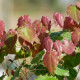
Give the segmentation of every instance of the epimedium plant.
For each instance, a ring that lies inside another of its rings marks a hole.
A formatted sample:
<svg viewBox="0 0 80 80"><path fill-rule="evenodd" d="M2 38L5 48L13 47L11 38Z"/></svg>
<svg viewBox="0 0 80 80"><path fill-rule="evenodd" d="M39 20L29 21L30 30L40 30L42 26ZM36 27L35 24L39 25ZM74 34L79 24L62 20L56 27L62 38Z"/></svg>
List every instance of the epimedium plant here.
<svg viewBox="0 0 80 80"><path fill-rule="evenodd" d="M30 17L27 15L21 16L18 20L18 27L15 29L9 29L8 33L7 31L6 33L5 28L3 21L0 20L0 62L1 64L4 60L4 56L6 56L9 54L15 54L15 60L20 59L22 58L23 60L22 64L18 67L13 69L8 69L9 67L5 70L6 74L2 74L4 75L1 77L0 76L0 80L4 78L6 75L9 76L13 75L12 76L10 80L28 80L35 74L37 78L33 79L36 80L75 80L77 76L78 72L76 71L75 67L80 64L80 13L80 2L76 2L76 5L71 5L67 8L67 12L68 16L65 17L60 13L55 12L53 15L54 22L55 26L59 25L62 30L62 31L55 32L51 32L51 19L48 17L42 16L41 20L35 20L32 24ZM14 61L10 59L8 60L13 63L14 63ZM30 62L27 61L30 60Z"/></svg>

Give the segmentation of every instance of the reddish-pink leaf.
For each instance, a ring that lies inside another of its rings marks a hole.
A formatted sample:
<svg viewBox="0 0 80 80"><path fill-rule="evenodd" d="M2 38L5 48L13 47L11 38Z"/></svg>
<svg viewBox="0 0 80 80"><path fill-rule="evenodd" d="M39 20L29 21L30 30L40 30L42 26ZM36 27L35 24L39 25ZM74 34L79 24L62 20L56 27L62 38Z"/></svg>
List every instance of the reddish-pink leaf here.
<svg viewBox="0 0 80 80"><path fill-rule="evenodd" d="M46 16L47 17L43 16L42 17L41 21L46 28L46 29L50 31L51 25L51 19L50 18Z"/></svg>
<svg viewBox="0 0 80 80"><path fill-rule="evenodd" d="M18 27L20 27L25 26L25 27L29 26L27 27L32 27L31 24L31 20L29 16L27 15L23 15L25 16L21 16L18 20L18 25L17 23Z"/></svg>
<svg viewBox="0 0 80 80"><path fill-rule="evenodd" d="M71 17L65 17L64 26L63 28L66 29L75 29L73 28L78 27L77 23L70 18Z"/></svg>
<svg viewBox="0 0 80 80"><path fill-rule="evenodd" d="M77 7L80 8L80 1L77 1L76 4Z"/></svg>
<svg viewBox="0 0 80 80"><path fill-rule="evenodd" d="M67 40L63 40L64 43L63 48L64 52L69 55L70 55L75 51L75 47L73 43L72 42Z"/></svg>
<svg viewBox="0 0 80 80"><path fill-rule="evenodd" d="M44 38L42 44L43 49L46 49L47 52L50 52L52 50L53 46L53 42L50 38L49 36L48 36Z"/></svg>
<svg viewBox="0 0 80 80"><path fill-rule="evenodd" d="M61 41L57 40L55 40L57 41L53 43L53 44L54 49L59 53L57 54L61 55L63 51L63 45Z"/></svg>
<svg viewBox="0 0 80 80"><path fill-rule="evenodd" d="M40 20L35 20L33 23L34 28L38 34L39 36L40 33L44 33L46 30L46 28L45 28Z"/></svg>
<svg viewBox="0 0 80 80"><path fill-rule="evenodd" d="M49 53L47 52L44 56L43 61L44 65L52 75L56 69L58 62L58 56L56 51L54 50L50 51Z"/></svg>
<svg viewBox="0 0 80 80"><path fill-rule="evenodd" d="M80 28L76 28L78 29L74 29L76 30L73 32L71 37L73 42L75 46L79 46L80 42Z"/></svg>
<svg viewBox="0 0 80 80"><path fill-rule="evenodd" d="M0 20L0 46L1 48L4 44L4 40L5 30L5 26L3 22L3 21Z"/></svg>
<svg viewBox="0 0 80 80"><path fill-rule="evenodd" d="M59 25L62 29L64 25L64 16L61 14L56 12L53 14L53 18L54 20L55 26Z"/></svg>

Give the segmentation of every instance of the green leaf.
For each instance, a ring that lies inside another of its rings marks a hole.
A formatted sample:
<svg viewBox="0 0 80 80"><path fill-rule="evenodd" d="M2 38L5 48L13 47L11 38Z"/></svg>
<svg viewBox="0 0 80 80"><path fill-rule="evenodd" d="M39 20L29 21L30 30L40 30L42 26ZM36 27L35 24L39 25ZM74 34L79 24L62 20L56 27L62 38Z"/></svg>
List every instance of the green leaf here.
<svg viewBox="0 0 80 80"><path fill-rule="evenodd" d="M55 74L61 76L69 76L69 70L67 70L63 68L58 66L56 70L55 69Z"/></svg>
<svg viewBox="0 0 80 80"><path fill-rule="evenodd" d="M47 69L41 64L40 64L36 67L35 74L38 75L46 75L44 74L48 73Z"/></svg>
<svg viewBox="0 0 80 80"><path fill-rule="evenodd" d="M40 60L40 58L41 60L45 52L43 49L41 52L40 52L32 59L31 64L34 64L39 62Z"/></svg>
<svg viewBox="0 0 80 80"><path fill-rule="evenodd" d="M75 57L74 57L70 55L65 56L64 58L64 62L63 66L66 68L70 68L75 67L80 64L80 53L75 54Z"/></svg>
<svg viewBox="0 0 80 80"><path fill-rule="evenodd" d="M78 8L74 5L70 5L67 9L67 12L70 17L77 22L80 22L80 16L79 18L80 13L80 9Z"/></svg>
<svg viewBox="0 0 80 80"><path fill-rule="evenodd" d="M0 62L1 64L4 60L4 56L6 56L6 53L5 52L1 52L0 55Z"/></svg>
<svg viewBox="0 0 80 80"><path fill-rule="evenodd" d="M73 34L67 31L69 30L65 30L57 32L51 34L50 37L53 41L59 40L62 41L64 39L70 40L71 42L71 34Z"/></svg>
<svg viewBox="0 0 80 80"><path fill-rule="evenodd" d="M0 78L0 80L3 80L6 75L3 74Z"/></svg>
<svg viewBox="0 0 80 80"><path fill-rule="evenodd" d="M76 56L74 64L74 66L76 66L80 64L80 53L77 53Z"/></svg>
<svg viewBox="0 0 80 80"><path fill-rule="evenodd" d="M64 57L64 62L63 66L66 68L69 68L74 67L75 57L68 55Z"/></svg>
<svg viewBox="0 0 80 80"><path fill-rule="evenodd" d="M37 79L34 80L58 80L56 77L50 76L45 75L45 76L40 75Z"/></svg>
<svg viewBox="0 0 80 80"><path fill-rule="evenodd" d="M61 34L61 37L63 37L63 39L70 40L71 42L71 34L73 34L69 32L65 32Z"/></svg>
<svg viewBox="0 0 80 80"><path fill-rule="evenodd" d="M60 36L63 32L64 31L58 31L60 32L55 32L50 34L50 38L54 41L58 40L62 40L64 38Z"/></svg>
<svg viewBox="0 0 80 80"><path fill-rule="evenodd" d="M75 80L75 79L77 76L77 71L75 69L71 68L69 70L69 75L71 75L67 78L70 80Z"/></svg>

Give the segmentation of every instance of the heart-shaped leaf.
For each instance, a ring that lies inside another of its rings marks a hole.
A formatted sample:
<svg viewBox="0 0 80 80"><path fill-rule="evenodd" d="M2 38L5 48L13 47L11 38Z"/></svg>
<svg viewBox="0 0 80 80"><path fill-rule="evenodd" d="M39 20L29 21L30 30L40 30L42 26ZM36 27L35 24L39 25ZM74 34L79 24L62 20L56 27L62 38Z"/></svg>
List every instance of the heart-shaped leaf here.
<svg viewBox="0 0 80 80"><path fill-rule="evenodd" d="M47 17L43 16L42 15L41 21L46 28L46 29L50 31L51 25L51 19L50 18L46 16Z"/></svg>
<svg viewBox="0 0 80 80"><path fill-rule="evenodd" d="M43 60L44 65L48 70L52 75L55 71L58 63L58 61L59 59L57 54L59 54L54 50L53 50L50 52L45 54Z"/></svg>
<svg viewBox="0 0 80 80"><path fill-rule="evenodd" d="M46 30L45 26L43 26L42 22L39 20L35 20L32 25L34 26L34 28L39 36L40 33L44 33Z"/></svg>
<svg viewBox="0 0 80 80"><path fill-rule="evenodd" d="M61 14L56 12L53 14L53 18L54 20L55 26L59 25L62 29L64 25L64 16Z"/></svg>
<svg viewBox="0 0 80 80"><path fill-rule="evenodd" d="M20 37L25 40L33 44L33 43L35 40L35 30L33 28L25 27L20 27L19 29L18 27L18 31L17 29L19 36Z"/></svg>
<svg viewBox="0 0 80 80"><path fill-rule="evenodd" d="M74 21L79 22L80 22L80 9L78 9L75 5L71 5L67 8L67 12L68 14Z"/></svg>

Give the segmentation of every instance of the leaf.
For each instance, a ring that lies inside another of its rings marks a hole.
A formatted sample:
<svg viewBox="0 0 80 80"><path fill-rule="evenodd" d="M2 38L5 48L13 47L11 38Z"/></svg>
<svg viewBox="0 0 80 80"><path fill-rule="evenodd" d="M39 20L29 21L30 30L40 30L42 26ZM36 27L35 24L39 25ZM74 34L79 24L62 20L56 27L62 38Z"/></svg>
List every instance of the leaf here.
<svg viewBox="0 0 80 80"><path fill-rule="evenodd" d="M27 28L27 26L31 27L31 20L29 16L28 15L24 15L24 16L19 17L18 21L18 25L17 23L18 27L26 26Z"/></svg>
<svg viewBox="0 0 80 80"><path fill-rule="evenodd" d="M75 48L74 44L70 41L66 40L63 40L64 45L63 46L63 50L66 54L70 55L75 52Z"/></svg>
<svg viewBox="0 0 80 80"><path fill-rule="evenodd" d="M79 27L79 26L74 20L69 17L65 17L64 26L63 28L65 29L69 29L73 30L77 27Z"/></svg>
<svg viewBox="0 0 80 80"><path fill-rule="evenodd" d="M69 70L63 68L58 66L55 71L55 74L61 76L69 76Z"/></svg>
<svg viewBox="0 0 80 80"><path fill-rule="evenodd" d="M15 30L10 29L6 35L5 36L5 43L9 50L12 50L17 40L17 34Z"/></svg>
<svg viewBox="0 0 80 80"><path fill-rule="evenodd" d="M71 42L71 34L73 33L67 32L63 32L61 35L62 38L63 36L63 39L70 40Z"/></svg>
<svg viewBox="0 0 80 80"><path fill-rule="evenodd" d="M55 32L50 34L50 38L54 41L58 40L62 41L64 39L71 40L71 33L68 32L68 30L62 30L64 31Z"/></svg>
<svg viewBox="0 0 80 80"><path fill-rule="evenodd" d="M40 75L37 79L34 80L58 80L56 77L50 76L45 75L45 76Z"/></svg>
<svg viewBox="0 0 80 80"><path fill-rule="evenodd" d="M40 35L40 33L45 33L46 30L48 30L44 27L46 26L43 26L42 22L40 20L36 20L31 24L33 25L35 30L38 35Z"/></svg>
<svg viewBox="0 0 80 80"><path fill-rule="evenodd" d="M63 58L64 60L64 64L62 65L66 68L70 68L75 67L80 64L80 53L77 53L75 56L75 57L68 55Z"/></svg>
<svg viewBox="0 0 80 80"><path fill-rule="evenodd" d="M59 25L62 29L64 26L64 16L62 14L55 12L53 15L53 17L55 25L55 26Z"/></svg>
<svg viewBox="0 0 80 80"><path fill-rule="evenodd" d="M48 73L47 69L41 64L40 64L36 67L35 74L38 75L46 75L44 74Z"/></svg>
<svg viewBox="0 0 80 80"><path fill-rule="evenodd" d="M35 30L31 28L27 27L20 27L19 29L18 27L18 31L17 29L19 36L20 37L25 40L31 43L33 43L35 38Z"/></svg>
<svg viewBox="0 0 80 80"><path fill-rule="evenodd" d="M0 52L0 62L1 64L4 60L4 56L6 56L6 53L4 52Z"/></svg>
<svg viewBox="0 0 80 80"><path fill-rule="evenodd" d="M71 36L71 38L75 46L79 46L80 44L80 29L79 28L75 29L75 32L74 30Z"/></svg>
<svg viewBox="0 0 80 80"><path fill-rule="evenodd" d="M40 58L41 60L45 52L43 49L42 51L37 54L36 55L33 59L32 58L31 64L35 64L39 62L40 60Z"/></svg>
<svg viewBox="0 0 80 80"><path fill-rule="evenodd" d="M6 75L3 74L0 78L0 80L3 80L4 79Z"/></svg>
<svg viewBox="0 0 80 80"><path fill-rule="evenodd" d="M68 55L63 58L64 60L64 64L62 65L66 68L69 68L74 67L75 61L75 57Z"/></svg>
<svg viewBox="0 0 80 80"><path fill-rule="evenodd" d="M42 15L41 21L46 28L46 29L50 31L51 27L51 19L50 18L46 16L47 17L43 16Z"/></svg>
<svg viewBox="0 0 80 80"><path fill-rule="evenodd" d="M44 55L43 62L44 65L51 74L53 74L55 72L58 62L59 58L58 57L58 53L54 50L50 51L52 52L48 52Z"/></svg>
<svg viewBox="0 0 80 80"><path fill-rule="evenodd" d="M74 66L76 66L80 64L80 53L77 53L76 56L74 64Z"/></svg>
<svg viewBox="0 0 80 80"><path fill-rule="evenodd" d="M50 52L52 50L53 46L53 42L50 38L49 36L48 36L44 38L42 44L41 45L42 49L46 49L47 52Z"/></svg>
<svg viewBox="0 0 80 80"><path fill-rule="evenodd" d="M69 75L71 75L67 78L70 80L75 80L77 76L77 72L76 69L72 68L69 69Z"/></svg>
<svg viewBox="0 0 80 80"><path fill-rule="evenodd" d="M71 5L67 8L67 12L68 14L74 21L79 22L80 22L80 18L79 13L80 15L80 9L78 9L75 5Z"/></svg>
<svg viewBox="0 0 80 80"><path fill-rule="evenodd" d="M61 41L57 40L55 40L57 41L53 43L53 45L54 49L58 52L59 56L62 54L63 50L63 43Z"/></svg>
<svg viewBox="0 0 80 80"><path fill-rule="evenodd" d="M0 20L0 47L4 46L4 40L5 30L5 26L2 20Z"/></svg>

